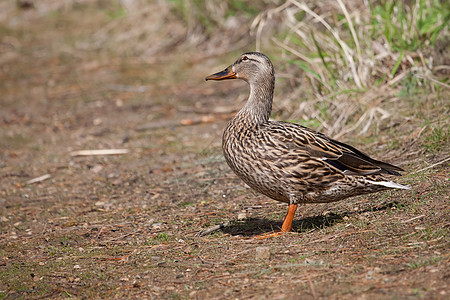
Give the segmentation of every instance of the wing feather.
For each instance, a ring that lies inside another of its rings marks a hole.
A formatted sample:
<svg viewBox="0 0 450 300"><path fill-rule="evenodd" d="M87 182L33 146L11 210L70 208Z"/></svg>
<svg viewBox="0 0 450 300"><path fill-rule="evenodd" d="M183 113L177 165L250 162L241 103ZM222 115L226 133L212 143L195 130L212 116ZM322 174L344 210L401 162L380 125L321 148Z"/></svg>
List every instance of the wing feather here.
<svg viewBox="0 0 450 300"><path fill-rule="evenodd" d="M270 122L265 125L264 131L271 136L272 139L277 140L279 145L292 149L304 150L313 158L324 161L331 166L347 174L365 175L386 174L400 176L399 171L404 171L399 167L374 159L357 149L344 143L334 140L323 134L296 124L283 122Z"/></svg>

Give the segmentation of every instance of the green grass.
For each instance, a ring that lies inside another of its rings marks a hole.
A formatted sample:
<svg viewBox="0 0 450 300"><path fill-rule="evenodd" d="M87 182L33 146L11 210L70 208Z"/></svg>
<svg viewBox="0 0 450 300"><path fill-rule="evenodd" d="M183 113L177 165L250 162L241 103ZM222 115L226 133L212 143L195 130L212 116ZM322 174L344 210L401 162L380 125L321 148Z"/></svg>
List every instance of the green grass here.
<svg viewBox="0 0 450 300"><path fill-rule="evenodd" d="M430 132L425 138L425 142L424 146L427 152L438 152L448 145L450 138L449 140L450 132L450 128L447 126L441 126L441 124L437 124L439 125L436 127L431 128Z"/></svg>
<svg viewBox="0 0 450 300"><path fill-rule="evenodd" d="M410 5L406 5L404 1L383 1L371 7L372 40L382 35L394 51L415 51L426 46L433 46L441 32L448 24L450 16L450 6L447 1L431 0L417 0L412 1Z"/></svg>
<svg viewBox="0 0 450 300"><path fill-rule="evenodd" d="M329 18L320 19L320 16L313 16L317 21L330 26L330 30L325 29L320 31L312 28L303 32L308 38L288 32L283 36L288 37L293 49L305 55L311 61L304 61L296 59L289 59L288 63L294 64L316 79L320 78L319 82L327 82L332 91L342 90L343 84L343 71L351 73L351 59L357 65L365 65L366 60L374 62L369 80L361 77L361 86L355 76L351 76L347 79L355 87L371 86L375 83L380 84L379 79L383 77L385 82L390 79L377 71L376 67L378 63L374 58L375 53L371 53L372 45L374 41L384 40L391 46L385 50L391 51L392 65L389 72L391 78L395 76L404 62L405 51L423 50L435 44L448 23L450 7L447 2L418 0L412 1L411 6L404 5L402 1L396 2L382 2L370 6L369 16L361 16L363 22L356 33L352 32L356 20L345 17L342 11L336 13L338 23ZM306 17L303 8L298 14ZM415 62L421 65L420 58L415 58ZM305 21L299 17L299 23ZM346 50L348 46L353 54ZM338 34L334 34L332 30L336 30ZM305 22L304 27L310 28ZM364 53L359 48L365 48ZM320 58L318 65L316 58ZM371 39L366 38L371 35ZM387 63L384 59L382 63Z"/></svg>
<svg viewBox="0 0 450 300"><path fill-rule="evenodd" d="M172 236L167 235L169 234L163 233L158 233L155 237L149 238L144 242L144 245L155 245L163 243L166 243L174 240L176 239Z"/></svg>
<svg viewBox="0 0 450 300"><path fill-rule="evenodd" d="M439 262L445 258L441 257L433 256L425 259L413 260L407 263L407 266L412 269L415 269L429 266L437 264Z"/></svg>
<svg viewBox="0 0 450 300"><path fill-rule="evenodd" d="M423 84L423 80L414 77L412 73L408 73L405 77L399 84L401 87L400 92L399 90L398 95L399 97L408 98L415 97L419 94L425 90L420 86Z"/></svg>
<svg viewBox="0 0 450 300"><path fill-rule="evenodd" d="M7 287L9 292L13 292L17 295L22 295L22 296L30 294L35 295L35 296L45 294L49 289L48 284L44 281L39 280L37 281L31 281L35 277L41 278L40 277L48 275L48 271L46 266L42 266L36 263L28 263L16 263L12 264L5 269L0 272L0 281L3 287Z"/></svg>
<svg viewBox="0 0 450 300"><path fill-rule="evenodd" d="M216 0L212 1L202 0L168 0L173 6L173 12L177 15L181 17L188 26L193 26L193 24L197 24L201 26L208 35L224 25L229 17L238 16L244 16L250 19L257 15L265 5L264 1L257 2L249 0L237 0L225 1L227 2Z"/></svg>
<svg viewBox="0 0 450 300"><path fill-rule="evenodd" d="M19 149L31 143L31 138L28 136L24 134L14 134L12 135L3 135L0 140L0 148L12 150L17 149Z"/></svg>
<svg viewBox="0 0 450 300"><path fill-rule="evenodd" d="M286 22L288 28L278 34L275 41L285 54L281 58L287 66L288 72L296 74L297 84L301 97L293 101L305 101L304 110L315 112L315 119L322 120L321 125L327 122L329 128L336 119L337 124L332 128L338 132L348 123L355 123L371 108L380 108L391 113L391 107L384 108L384 101L396 94L412 102L417 95L437 90L441 88L427 76L432 73L432 64L436 59L432 50L434 45L448 34L448 26L450 6L447 2L416 0L407 5L403 1L378 2L354 11L350 2L345 2L346 7L333 11L332 16L321 12L325 9L319 3L306 5L295 1L298 10L295 14L297 21ZM352 129L365 128L378 119L380 115L372 114L370 118L361 119L360 125ZM314 101L305 91L313 91ZM376 92L380 88L385 88L383 93ZM348 110L351 106L355 107L354 111ZM445 92L439 97L446 97ZM345 121L337 122L340 118Z"/></svg>

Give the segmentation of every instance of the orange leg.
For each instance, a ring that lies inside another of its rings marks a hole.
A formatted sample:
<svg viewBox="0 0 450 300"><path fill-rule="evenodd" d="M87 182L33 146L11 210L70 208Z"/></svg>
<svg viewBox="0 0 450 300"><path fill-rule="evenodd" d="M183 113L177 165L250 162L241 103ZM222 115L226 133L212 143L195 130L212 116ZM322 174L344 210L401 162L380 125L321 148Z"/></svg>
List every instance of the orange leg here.
<svg viewBox="0 0 450 300"><path fill-rule="evenodd" d="M289 232L292 228L292 224L295 214L298 204L290 204L288 207L288 211L283 223L281 231L285 232Z"/></svg>
<svg viewBox="0 0 450 300"><path fill-rule="evenodd" d="M257 239L262 239L279 236L284 234L292 229L292 224L295 214L298 205L296 204L289 204L287 214L282 225L281 231L275 232L268 234L264 234L253 237Z"/></svg>

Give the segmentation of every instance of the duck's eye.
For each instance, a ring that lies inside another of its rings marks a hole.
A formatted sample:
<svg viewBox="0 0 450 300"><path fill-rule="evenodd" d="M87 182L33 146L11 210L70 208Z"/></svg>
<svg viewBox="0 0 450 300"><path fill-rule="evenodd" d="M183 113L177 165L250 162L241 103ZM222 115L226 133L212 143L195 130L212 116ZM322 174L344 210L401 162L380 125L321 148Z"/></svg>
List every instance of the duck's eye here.
<svg viewBox="0 0 450 300"><path fill-rule="evenodd" d="M247 56L243 56L242 59L242 61L247 61L248 59L248 57Z"/></svg>

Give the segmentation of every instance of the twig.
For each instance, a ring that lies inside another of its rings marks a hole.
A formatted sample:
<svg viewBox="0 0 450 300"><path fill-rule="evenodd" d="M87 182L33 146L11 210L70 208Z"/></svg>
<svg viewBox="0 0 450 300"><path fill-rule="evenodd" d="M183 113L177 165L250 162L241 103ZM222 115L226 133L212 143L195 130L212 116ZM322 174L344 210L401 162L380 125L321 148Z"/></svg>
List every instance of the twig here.
<svg viewBox="0 0 450 300"><path fill-rule="evenodd" d="M344 53L344 57L350 66L354 81L358 88L362 88L361 82L358 74L356 68L353 58L352 53L352 49L340 38L339 33L328 24L323 17L311 10L308 6L303 3L298 3L300 2L293 0L289 1L302 10L303 10L317 20L330 32L341 47Z"/></svg>
<svg viewBox="0 0 450 300"><path fill-rule="evenodd" d="M435 79L429 76L421 74L416 74L415 76L419 78L427 79L428 80L434 83L442 86L448 89L450 89L450 85L448 85L445 83Z"/></svg>
<svg viewBox="0 0 450 300"><path fill-rule="evenodd" d="M74 151L70 152L70 156L94 156L109 155L113 155L126 154L130 152L130 150L128 149L99 149L95 150L82 150Z"/></svg>
<svg viewBox="0 0 450 300"><path fill-rule="evenodd" d="M447 158L430 166L423 168L418 170L411 174L415 174L429 169L444 163L450 160L450 157L447 157Z"/></svg>
<svg viewBox="0 0 450 300"><path fill-rule="evenodd" d="M226 222L221 224L213 226L205 230L203 230L199 232L195 235L195 237L199 237L207 235L211 233L219 230L225 227L229 226L230 222Z"/></svg>
<svg viewBox="0 0 450 300"><path fill-rule="evenodd" d="M399 74L388 82L382 87L379 89L382 90L386 87L392 86L404 78L407 74L411 72L411 70L407 70Z"/></svg>
<svg viewBox="0 0 450 300"><path fill-rule="evenodd" d="M184 113L208 114L217 114L221 115L226 114L231 116L231 115L235 114L237 110L235 106L216 106L212 108L194 108L191 106L179 106L178 108L177 106L177 111Z"/></svg>
<svg viewBox="0 0 450 300"><path fill-rule="evenodd" d="M104 226L102 226L98 232L97 237L96 235L96 239L100 239L99 238L103 230Z"/></svg>
<svg viewBox="0 0 450 300"><path fill-rule="evenodd" d="M317 294L314 287L313 283L308 273L307 277L311 291L312 294L314 299L317 299Z"/></svg>
<svg viewBox="0 0 450 300"><path fill-rule="evenodd" d="M363 114L356 123L352 126L348 128L344 129L339 133L335 135L334 136L335 139L339 139L342 136L350 132L351 132L360 126L364 120L365 120L369 113L369 111L367 111L363 113Z"/></svg>
<svg viewBox="0 0 450 300"><path fill-rule="evenodd" d="M332 91L332 89L326 82L324 78L325 78L320 68L317 68L315 63L310 59L308 57L297 51L293 48L289 46L284 43L279 41L275 38L272 38L272 42L273 41L279 46L290 52L301 59L306 62L311 66L312 66L317 73L320 78L314 77L317 79L330 91Z"/></svg>
<svg viewBox="0 0 450 300"><path fill-rule="evenodd" d="M232 285L224 282L222 281L216 281L219 283L224 285L228 287L232 287Z"/></svg>
<svg viewBox="0 0 450 300"><path fill-rule="evenodd" d="M217 120L227 120L231 117L227 114L221 114L219 115L208 115L196 118L176 120L175 121L171 120L166 120L155 122L150 123L136 128L137 131L142 131L156 129L171 127L182 126L188 126L200 124L205 123L211 123Z"/></svg>
<svg viewBox="0 0 450 300"><path fill-rule="evenodd" d="M338 3L342 10L344 14L346 19L354 41L355 43L357 54L359 61L360 64L362 62L360 46L358 38L351 19L350 15L343 2L341 1L343 0L337 0Z"/></svg>
<svg viewBox="0 0 450 300"><path fill-rule="evenodd" d="M26 184L31 184L41 182L43 181L51 178L51 175L49 174L44 174L44 175L37 177L27 181Z"/></svg>
<svg viewBox="0 0 450 300"><path fill-rule="evenodd" d="M111 84L107 86L108 89L116 91L129 92L134 92L143 93L147 91L148 90L146 86L136 86L138 87L125 85L115 84Z"/></svg>
<svg viewBox="0 0 450 300"><path fill-rule="evenodd" d="M251 32L254 31L255 27L257 27L256 32L256 51L260 51L261 39L262 31L266 23L266 19L271 19L273 15L280 13L282 11L291 5L292 4L288 1L283 4L282 5L272 9L269 9L259 14L253 21L250 27L251 28Z"/></svg>
<svg viewBox="0 0 450 300"><path fill-rule="evenodd" d="M408 223L414 220L419 219L425 217L425 215L421 215L414 217L410 219L400 222L402 223Z"/></svg>

